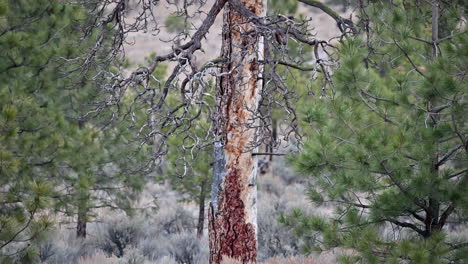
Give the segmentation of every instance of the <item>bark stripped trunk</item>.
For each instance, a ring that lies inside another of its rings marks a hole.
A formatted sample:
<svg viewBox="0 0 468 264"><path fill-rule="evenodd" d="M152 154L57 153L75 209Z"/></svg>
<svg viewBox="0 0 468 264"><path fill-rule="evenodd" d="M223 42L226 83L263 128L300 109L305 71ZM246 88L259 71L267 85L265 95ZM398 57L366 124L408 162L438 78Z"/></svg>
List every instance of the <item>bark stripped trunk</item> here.
<svg viewBox="0 0 468 264"><path fill-rule="evenodd" d="M222 262L223 258L230 257L245 263L256 262L257 250L256 200L257 196L256 178L257 174L257 161L252 154L253 150L250 146L255 137L253 118L258 107L262 85L261 75L262 68L257 61L263 60L263 38L255 33L253 25L238 13L228 3L225 7L223 33L222 57L228 60L221 72L230 73L221 77L217 85L218 90L217 99L218 115L216 119L216 127L218 135L218 141L215 145L214 156L214 175L212 187L212 200L210 208L209 230L210 250L210 263L218 264ZM265 0L240 0L243 5L258 16L263 16L266 8Z"/></svg>

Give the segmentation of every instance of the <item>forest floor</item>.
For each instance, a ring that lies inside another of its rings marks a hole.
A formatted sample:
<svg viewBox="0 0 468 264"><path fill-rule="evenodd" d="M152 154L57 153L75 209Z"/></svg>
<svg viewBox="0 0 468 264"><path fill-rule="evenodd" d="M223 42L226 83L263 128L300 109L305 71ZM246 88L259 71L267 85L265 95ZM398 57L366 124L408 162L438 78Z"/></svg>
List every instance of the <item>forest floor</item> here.
<svg viewBox="0 0 468 264"><path fill-rule="evenodd" d="M196 238L196 232L198 208L194 202L181 202L182 196L174 191L166 184L149 183L137 207L143 208L153 203L156 196L157 210L143 210L131 217L120 211L102 210L95 215L94 222L88 224L88 237L84 240L76 239L73 220L68 224L63 224L42 248L40 254L43 259L43 263L54 264L62 263L95 264L179 264L183 263L200 264L208 264L208 241L205 222L205 232L202 238ZM307 198L306 192L309 182L289 168L283 158L275 158L266 173L259 176L258 183L258 257L259 263L272 264L327 264L336 263L335 252L326 252L322 254L305 257L302 256L300 242L293 236L292 232L280 224L277 220L280 213L291 213L293 209L300 209L310 215L329 215L333 212L331 207L314 207ZM235 264L231 261L226 264Z"/></svg>

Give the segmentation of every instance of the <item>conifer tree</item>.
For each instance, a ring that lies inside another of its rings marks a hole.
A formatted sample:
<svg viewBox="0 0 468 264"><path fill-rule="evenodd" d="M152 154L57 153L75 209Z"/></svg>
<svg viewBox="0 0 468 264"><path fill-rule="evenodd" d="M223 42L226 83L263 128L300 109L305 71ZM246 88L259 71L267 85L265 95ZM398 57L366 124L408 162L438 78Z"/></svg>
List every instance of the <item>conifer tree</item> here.
<svg viewBox="0 0 468 264"><path fill-rule="evenodd" d="M16 262L29 263L36 261L37 253L36 246L56 222L55 213L63 212L73 217L81 214L81 228L91 216L92 209L96 207L129 208L129 200L135 197L135 191L142 188L142 177L147 174L135 170L138 157L128 145L132 138L126 130L127 123L122 123L118 126L110 126L105 130L100 129L99 122L81 118L86 107L83 103L99 95L88 80L98 68L80 69L78 64L69 62L84 56L83 50L89 51L97 36L91 36L86 42L79 38L82 34L81 27L89 17L83 7L66 4L60 1L1 0L0 8L0 263Z"/></svg>
<svg viewBox="0 0 468 264"><path fill-rule="evenodd" d="M468 53L466 47L468 37L464 23L466 15L461 1L434 1L359 1L359 14L361 34L356 37L346 37L338 52L340 64L333 77L333 91L329 92L327 97L313 98L303 108L302 126L308 137L301 152L292 162L299 171L312 178L309 198L317 204L334 205L335 213L329 217L306 215L298 210L289 215L284 215L279 219L302 238L306 252L343 248L342 263L463 263L468 257L468 240L455 235L457 228L468 220L468 202L466 194L468 190L467 158L468 142L466 62Z"/></svg>
<svg viewBox="0 0 468 264"><path fill-rule="evenodd" d="M47 1L0 1L0 108L2 112L0 120L0 179L1 183L0 204L0 261L5 264L12 260L27 262L31 262L35 255L35 248L28 246L43 237L44 232L51 228L53 219L50 213L53 206L52 197L55 190L54 183L58 174L57 159L66 142L64 134L72 130L65 118L55 96L60 95L57 86L58 72L54 60L60 56L67 57L73 53L73 49L58 38L56 32L60 30L63 35L71 34L69 24L80 15L78 8Z"/></svg>

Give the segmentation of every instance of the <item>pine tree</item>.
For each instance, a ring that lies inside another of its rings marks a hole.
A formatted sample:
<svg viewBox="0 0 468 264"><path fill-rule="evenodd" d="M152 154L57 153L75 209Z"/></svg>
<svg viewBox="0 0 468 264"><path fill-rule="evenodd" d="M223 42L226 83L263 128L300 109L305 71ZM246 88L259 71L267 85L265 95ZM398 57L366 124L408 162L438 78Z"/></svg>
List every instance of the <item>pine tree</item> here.
<svg viewBox="0 0 468 264"><path fill-rule="evenodd" d="M72 49L56 36L59 29L63 35L71 34L69 24L80 16L79 8L48 1L0 1L0 80L0 108L2 112L0 120L0 183L1 187L0 200L0 262L5 263L12 261L32 262L35 255L35 247L29 246L44 237L45 232L52 227L53 219L50 214L53 207L52 197L55 191L54 183L58 174L57 159L66 142L65 133L72 131L56 101L58 72L53 60L61 56L66 57L73 53Z"/></svg>
<svg viewBox="0 0 468 264"><path fill-rule="evenodd" d="M468 257L468 242L448 231L449 227L455 229L468 220L467 127L467 83L465 79L467 56L466 43L468 39L463 22L467 18L461 1L434 1L429 3L422 1L361 1L359 12L361 35L354 38L348 36L340 47L339 54L340 65L333 77L334 90L325 98L309 98L309 103L303 107L303 128L307 136L302 152L291 161L299 171L312 178L309 198L317 204L333 205L336 211L331 217L309 216L297 210L290 215L284 215L279 219L303 239L305 252L326 250L332 248L351 249L343 251L342 263L463 263Z"/></svg>
<svg viewBox="0 0 468 264"><path fill-rule="evenodd" d="M82 119L88 108L83 104L98 96L89 80L99 68L80 69L75 59L85 56L84 50L89 51L96 38L95 34L85 41L80 38L83 23L90 18L82 6L66 4L59 1L32 1L28 0L12 1L1 0L0 5L0 198L0 263L14 262L29 263L36 261L38 244L54 226L56 213L63 212L73 217L78 215L83 228L94 207L130 208L130 200L136 197L136 191L141 189L146 172L135 170L139 155L135 155L135 147L127 147L134 137L127 130L128 123L121 123L117 126L111 125L105 130L100 129L99 120Z"/></svg>

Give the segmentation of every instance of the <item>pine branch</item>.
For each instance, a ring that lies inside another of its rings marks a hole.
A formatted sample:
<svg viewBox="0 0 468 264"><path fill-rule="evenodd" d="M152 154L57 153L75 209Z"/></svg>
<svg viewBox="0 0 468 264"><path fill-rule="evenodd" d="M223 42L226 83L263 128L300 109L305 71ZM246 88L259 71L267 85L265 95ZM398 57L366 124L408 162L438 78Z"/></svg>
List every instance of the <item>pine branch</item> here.
<svg viewBox="0 0 468 264"><path fill-rule="evenodd" d="M228 0L217 0L211 8L202 24L192 37L190 41L185 44L181 45L178 49L176 49L172 52L164 56L157 56L154 60L153 64L150 68L148 73L153 73L159 63L159 62L168 60L173 58L177 55L184 50L188 50L188 52L193 54L195 51L201 48L201 41L205 36L213 24L217 16L224 6Z"/></svg>
<svg viewBox="0 0 468 264"><path fill-rule="evenodd" d="M388 221L392 223L402 227L409 228L415 231L421 235L424 236L426 235L424 231L420 229L415 225L411 223L403 222L397 221L399 220L391 219L385 219Z"/></svg>
<svg viewBox="0 0 468 264"><path fill-rule="evenodd" d="M282 61L276 61L276 63L281 65L289 67L302 71L310 71L321 72L321 70L320 70L315 67L303 67L296 65L292 64Z"/></svg>
<svg viewBox="0 0 468 264"><path fill-rule="evenodd" d="M450 179L456 177L465 173L468 172L468 169L465 169L463 170L448 176L447 179Z"/></svg>
<svg viewBox="0 0 468 264"><path fill-rule="evenodd" d="M441 230L445 224L448 218L452 213L455 209L456 208L452 205L450 205L442 214L440 217L439 221L437 225L437 229Z"/></svg>
<svg viewBox="0 0 468 264"><path fill-rule="evenodd" d="M16 232L13 236L0 246L0 250L2 249L9 244L14 241L15 241L16 237L18 236L29 227L32 222L34 218L35 212L36 214L37 207L36 207L30 212L30 216L26 224Z"/></svg>
<svg viewBox="0 0 468 264"><path fill-rule="evenodd" d="M396 40L394 42L395 44L404 55L410 63L415 71L419 73L419 74L425 78L427 78L427 76L417 67L413 61L409 56L407 52L400 46Z"/></svg>
<svg viewBox="0 0 468 264"><path fill-rule="evenodd" d="M283 31L284 29L277 27L272 26L267 24L263 22L261 17L258 16L248 9L238 0L228 0L229 4L240 14L255 24L262 27L266 27L272 30L277 31ZM325 41L318 41L314 39L311 40L306 37L310 36L293 27L288 27L287 31L292 37L298 41L309 45L314 46L319 42L324 43L328 46L333 46Z"/></svg>
<svg viewBox="0 0 468 264"><path fill-rule="evenodd" d="M300 2L309 6L311 6L317 8L321 10L332 18L336 21L340 31L344 33L347 27L351 29L354 34L356 34L357 30L352 21L352 20L341 17L339 14L328 6L319 1L315 0L297 0Z"/></svg>
<svg viewBox="0 0 468 264"><path fill-rule="evenodd" d="M361 99L364 103L371 111L375 113L380 117L386 122L396 126L399 126L399 124L394 121L393 121L390 119L385 115L381 113L366 100L362 95L364 93L360 92L358 93Z"/></svg>
<svg viewBox="0 0 468 264"><path fill-rule="evenodd" d="M329 200L327 201L323 201L326 202L330 202L339 203L355 206L361 208L367 209L372 208L371 206L364 204L356 203L345 200Z"/></svg>
<svg viewBox="0 0 468 264"><path fill-rule="evenodd" d="M428 44L432 45L432 42L428 40L416 37L411 36L407 36L410 38L414 40L415 40Z"/></svg>
<svg viewBox="0 0 468 264"><path fill-rule="evenodd" d="M442 165L455 153L460 149L462 148L462 145L459 145L455 147L446 153L442 158L435 166L438 167Z"/></svg>
<svg viewBox="0 0 468 264"><path fill-rule="evenodd" d="M264 153L258 152L260 153L252 153L252 156L269 155L272 156L284 156L288 154L282 153Z"/></svg>
<svg viewBox="0 0 468 264"><path fill-rule="evenodd" d="M438 113L447 108L453 106L450 104L445 104L447 105L443 105L431 108L429 111L431 113Z"/></svg>
<svg viewBox="0 0 468 264"><path fill-rule="evenodd" d="M397 102L384 98L373 95L367 91L361 89L361 92L365 95L369 97L378 101L379 101L387 102L398 106L401 105Z"/></svg>
<svg viewBox="0 0 468 264"><path fill-rule="evenodd" d="M447 243L452 250L454 250L459 249L464 247L468 247L468 242L466 243L454 244Z"/></svg>
<svg viewBox="0 0 468 264"><path fill-rule="evenodd" d="M388 170L388 169L385 165L385 160L384 160L380 162L380 164L384 170L386 175L388 175L392 181L400 190L404 194L409 197L413 199L413 202L421 208L427 213L431 212L430 211L429 208L420 201L415 197L412 196L409 192L402 184L399 180L395 178L392 172Z"/></svg>
<svg viewBox="0 0 468 264"><path fill-rule="evenodd" d="M418 220L424 223L425 221L425 219L421 216L419 215L415 212L410 212L412 216L416 218Z"/></svg>

